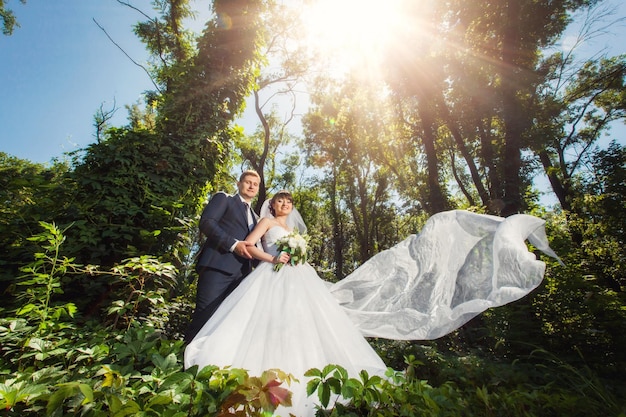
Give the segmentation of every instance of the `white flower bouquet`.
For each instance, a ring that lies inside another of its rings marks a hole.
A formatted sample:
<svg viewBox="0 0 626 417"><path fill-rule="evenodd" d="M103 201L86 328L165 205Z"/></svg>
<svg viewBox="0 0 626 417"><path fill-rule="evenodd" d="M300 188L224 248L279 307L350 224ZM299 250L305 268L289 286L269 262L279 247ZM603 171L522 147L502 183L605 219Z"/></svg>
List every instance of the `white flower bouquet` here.
<svg viewBox="0 0 626 417"><path fill-rule="evenodd" d="M290 257L289 264L296 265L307 261L307 235L301 235L296 229L289 234L277 240L276 243L279 253L282 252L289 253ZM274 270L279 271L284 264L282 263L274 264Z"/></svg>

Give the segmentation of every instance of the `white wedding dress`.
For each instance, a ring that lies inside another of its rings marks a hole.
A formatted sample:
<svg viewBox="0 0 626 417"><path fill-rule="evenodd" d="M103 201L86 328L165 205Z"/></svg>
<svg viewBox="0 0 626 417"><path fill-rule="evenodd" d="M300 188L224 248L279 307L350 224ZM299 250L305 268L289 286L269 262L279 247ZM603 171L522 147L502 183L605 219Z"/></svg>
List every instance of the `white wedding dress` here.
<svg viewBox="0 0 626 417"><path fill-rule="evenodd" d="M261 263L223 303L185 350L185 367L213 365L247 369L251 375L260 376L264 370L278 368L295 376L301 383L291 386L293 407L276 410L278 415L314 416L317 396L306 397L304 372L313 367L321 369L328 364L340 364L355 378L361 370L383 376L387 367L362 336L412 340L433 339L449 333L488 308L502 305L521 298L540 285L546 265L528 250L525 241L529 241L538 249L554 257L546 239L543 220L528 215L514 215L507 219L461 211L448 211L431 217L420 234L411 236L392 248L376 255L343 280L331 285L320 279L311 265L286 266L276 273L270 263ZM275 241L289 232L281 227L274 227L265 234L263 242L265 252L276 254Z"/></svg>

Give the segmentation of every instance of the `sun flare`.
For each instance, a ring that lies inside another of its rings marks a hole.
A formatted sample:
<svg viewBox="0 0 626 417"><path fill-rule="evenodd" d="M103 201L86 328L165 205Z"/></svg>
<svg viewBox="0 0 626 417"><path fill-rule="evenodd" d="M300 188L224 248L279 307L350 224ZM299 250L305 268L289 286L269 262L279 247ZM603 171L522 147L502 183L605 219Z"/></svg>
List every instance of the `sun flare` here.
<svg viewBox="0 0 626 417"><path fill-rule="evenodd" d="M371 68L380 64L385 47L393 40L394 33L401 27L402 18L400 10L401 0L316 0L304 8L302 13L304 27L309 47L313 49L317 55L332 62L332 69L336 71Z"/></svg>

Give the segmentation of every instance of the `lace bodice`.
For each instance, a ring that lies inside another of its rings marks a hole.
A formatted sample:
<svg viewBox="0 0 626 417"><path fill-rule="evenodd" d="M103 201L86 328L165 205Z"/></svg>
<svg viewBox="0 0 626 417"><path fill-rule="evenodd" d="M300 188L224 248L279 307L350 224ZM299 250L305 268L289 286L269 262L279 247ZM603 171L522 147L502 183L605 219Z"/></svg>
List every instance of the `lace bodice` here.
<svg viewBox="0 0 626 417"><path fill-rule="evenodd" d="M289 234L290 232L284 228L280 226L274 226L269 229L261 239L264 251L275 257L278 253L276 242L277 240Z"/></svg>

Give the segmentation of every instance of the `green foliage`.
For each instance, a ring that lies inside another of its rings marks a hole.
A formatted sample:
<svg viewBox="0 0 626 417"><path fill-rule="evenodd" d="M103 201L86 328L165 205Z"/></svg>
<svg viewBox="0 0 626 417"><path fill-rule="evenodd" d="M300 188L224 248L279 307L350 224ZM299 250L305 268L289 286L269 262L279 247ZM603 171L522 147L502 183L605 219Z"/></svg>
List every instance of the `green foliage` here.
<svg viewBox="0 0 626 417"><path fill-rule="evenodd" d="M113 301L107 312L116 316L113 326L117 325L119 317L123 319L129 326L133 320L137 320L142 312L144 317L148 312L165 307L168 288L173 288L176 276L176 271L173 265L161 262L145 255L140 257L128 259L121 265L115 266L111 271L119 285L118 293L126 295L126 299Z"/></svg>
<svg viewBox="0 0 626 417"><path fill-rule="evenodd" d="M181 406L191 411L182 415L204 415L209 410L235 409L256 410L275 406L288 400L283 388L279 387L283 380L289 383L291 377L278 371L262 375L260 379L249 378L244 371L221 371L213 367L185 371L181 369L182 342L165 340L147 321L141 321L142 309L160 308L165 301L161 296L162 287L173 277L173 267L145 256L129 260L107 272L124 285L128 296L123 303L114 303L109 312L128 321L127 331L119 332L116 328L86 323L79 329L73 319L71 305L56 304L55 297L61 294L62 275L79 270L93 274L99 273L97 268L80 266L65 258L59 260L59 249L65 238L57 226L41 223L45 230L31 239L41 243L43 251L37 254L35 261L24 269L27 273L15 290L23 305L14 316L0 319L0 375L0 404L12 415L44 415L57 416L78 413L85 415L180 415Z"/></svg>
<svg viewBox="0 0 626 417"><path fill-rule="evenodd" d="M34 307L22 310L22 317L10 316L0 318L0 404L9 416L60 416L73 415L96 416L155 415L164 416L253 416L273 412L279 404L289 406L292 376L281 370L269 370L258 376L249 375L245 370L214 367L182 369L183 342L166 338L141 311L141 304L160 309L163 301L148 296L147 282L153 279L164 286L171 277L172 267L145 257L134 258L108 272L127 288L129 310L117 310L129 324L122 330L87 321L79 327L71 315L55 314L64 305L54 302L64 275L78 270L100 273L98 268L80 266L57 255L65 236L55 225L43 224L45 230L32 238L42 245L42 254L27 268L31 286L18 285L20 299ZM489 358L477 350L463 355L450 351L443 353L427 346L392 342L386 345L378 345L382 357L404 371L388 370L386 377L361 372L357 377L348 375L342 366L332 365L307 371L307 392L317 398L319 416L555 416L618 415L625 412L618 378L611 385L592 368L581 363L571 364L539 349L510 362ZM555 329L556 335L565 333L565 329Z"/></svg>
<svg viewBox="0 0 626 417"><path fill-rule="evenodd" d="M603 158L595 147L615 122L624 118L624 74L626 63L624 55L609 58L597 55L581 64L573 55L574 51L565 54L561 52L556 53L544 60L541 71L548 74L543 91L533 113L534 122L528 133L533 148L551 184L554 194L563 210L586 217L586 210L580 206L585 205L581 200L584 195L597 194L599 189L598 185L604 181L592 167L598 163L597 158ZM586 39L593 36L592 23L581 32L578 44L583 45Z"/></svg>
<svg viewBox="0 0 626 417"><path fill-rule="evenodd" d="M64 357L68 359L62 366L51 357L36 362L26 353L17 354L13 359L13 363L27 361L32 364L22 370L12 369L11 365L4 364L2 370L5 377L0 385L0 404L10 415L31 416L45 415L59 416L80 414L90 416L130 415L187 416L222 415L260 415L261 410L273 411L278 404L288 404L289 393L280 385L284 382L290 383L292 377L278 370L268 371L258 377L250 377L245 370L231 369L220 369L212 365L200 370L195 367L183 371L180 359L183 343L163 340L153 328L135 326L117 335L104 328L97 329L86 338L67 332L65 346L58 349L56 358ZM3 331L0 336L4 345L8 338Z"/></svg>
<svg viewBox="0 0 626 417"><path fill-rule="evenodd" d="M40 332L45 334L52 327L63 323L62 319L66 316L72 318L77 309L73 303L55 304L53 298L57 294L64 294L61 285L61 278L67 274L74 266L71 259L65 258L59 259L60 248L65 238L60 229L53 224L43 222L39 224L44 228L43 232L28 239L40 243L44 251L35 253L35 261L21 269L24 274L17 282L18 286L25 287L21 292L18 288L16 298L20 306L16 313L18 317L30 317L30 322L36 324Z"/></svg>
<svg viewBox="0 0 626 417"><path fill-rule="evenodd" d="M150 254L171 262L185 272L192 259L193 242L190 230L195 229L195 220L211 184L219 181L221 171L227 169L226 157L234 136L240 133L229 125L241 110L252 87L259 62L258 49L261 29L258 23L262 2L215 2L215 16L197 40L182 24L192 13L187 0L152 2L162 16L137 26L136 31L154 57L152 71L157 91L148 94L148 110L143 118L135 107L130 109L131 126L98 131L97 141L83 150L72 153L72 167L57 164L49 169L0 154L1 173L0 196L5 204L0 229L0 247L8 256L0 261L1 290L14 283L18 268L32 260L32 248L25 238L38 230L38 221L58 224L69 238L62 255L81 264L97 264L106 270L128 259ZM66 276L64 284L65 299L74 301L82 314L93 314L92 305L97 311L120 283L108 275L98 274L85 279L76 275ZM233 28L220 25L227 20L234 24Z"/></svg>
<svg viewBox="0 0 626 417"><path fill-rule="evenodd" d="M106 141L89 145L82 159L75 159L75 169L69 174L76 188L72 206L63 219L74 226L69 232L71 237L67 250L83 263L94 263L110 266L128 257L149 253L161 255L175 245L179 234L185 230L184 217L194 215L198 197L207 180L195 156L186 154L178 142L165 140L157 134L147 131L134 131L127 129L110 129Z"/></svg>
<svg viewBox="0 0 626 417"><path fill-rule="evenodd" d="M164 308L171 289L176 285L177 271L172 264L161 262L154 258L146 255L128 259L106 271L92 265L82 266L60 255L61 246L67 239L57 225L41 222L42 232L28 239L41 244L41 250L34 254L35 260L21 269L23 274L16 282L16 286L10 290L16 294L16 316L25 318L32 324L37 326L40 332L46 332L52 326L65 326L63 318L73 318L77 310L75 303L62 301L67 297L66 290L71 283L80 280L88 280L98 276L106 276L111 283L108 298L102 299L111 303L107 311L108 315L113 317L113 327L117 326L120 319L128 326L132 321L146 318L153 312ZM70 281L69 276L75 277Z"/></svg>
<svg viewBox="0 0 626 417"><path fill-rule="evenodd" d="M587 273L594 276L605 286L614 291L623 292L626 288L626 250L624 249L626 241L626 220L623 215L626 210L626 147L613 141L606 150L597 150L593 152L590 161L591 168L589 175L582 177L581 191L578 197L573 200L569 224L572 230L581 237L580 254L582 258L586 260L584 267Z"/></svg>
<svg viewBox="0 0 626 417"><path fill-rule="evenodd" d="M341 394L344 400L334 403L332 409L317 413L326 416L480 416L553 416L620 415L625 412L625 405L588 369L578 369L542 351L537 351L525 361L517 361L513 363L492 363L483 361L474 356L465 357L453 356L438 358L438 372L442 374L430 381L417 377L422 371L422 367L432 359L424 357L420 360L410 355L405 358L407 367L403 372L388 370L386 377L370 376L364 371L359 375L360 379L350 378L342 367L331 364L322 370L312 369L307 373L311 378L308 385L308 392L317 392L325 408L333 395Z"/></svg>
<svg viewBox="0 0 626 417"><path fill-rule="evenodd" d="M3 256L0 260L0 290L4 290L19 274L19 269L32 260L32 255L36 248L34 243L27 239L40 230L39 221L51 223L57 215L65 210L69 200L64 182L64 177L69 168L67 164L59 162L55 162L49 167L24 160L0 152L0 199L3 203L0 207L0 252Z"/></svg>
<svg viewBox="0 0 626 417"><path fill-rule="evenodd" d="M195 54L190 54L186 47L182 47L186 42L179 30L181 14L164 14L165 24L155 25L155 30L142 33L143 40L149 44L156 57L168 56L168 60L156 69L157 78L163 87L156 103L158 108L157 129L167 136L187 145L187 150L194 153L210 163L213 169L211 174L215 174L219 169L213 165L218 161L225 161L229 151L229 144L237 133L228 125L243 109L245 99L251 92L261 59L258 54L261 28L259 24L262 1L214 1L214 18L207 22L204 32L196 40ZM163 34L173 42L164 49L161 40ZM188 1L177 2L171 8L182 8ZM206 175L205 182L214 175ZM183 54L174 53L182 50L187 51Z"/></svg>
<svg viewBox="0 0 626 417"><path fill-rule="evenodd" d="M0 384L0 407L6 410L13 410L15 406L21 403L27 404L34 398L42 395L48 393L48 388L43 384L33 384L26 381L17 381L14 379L8 379Z"/></svg>
<svg viewBox="0 0 626 417"><path fill-rule="evenodd" d="M63 255L81 264L98 264L105 270L122 263L129 258L139 258L149 253L172 262L183 270L190 263L192 246L189 230L195 229L195 217L206 190L207 178L211 164L200 155L186 150L185 145L173 140L163 140L162 136L148 131L136 131L125 129L110 129L102 142L91 144L81 158L75 153L74 168L63 180L63 188L67 190L65 203L49 213L64 228L69 239L63 248ZM84 314L93 314L121 284L109 274L92 274L86 279L78 274L65 277L66 299L81 300L77 305ZM163 288L172 288L171 283Z"/></svg>
<svg viewBox="0 0 626 417"><path fill-rule="evenodd" d="M14 13L13 10L6 8L4 0L0 1L0 21L3 35L9 36L12 35L15 28L20 26ZM26 0L19 0L22 4L26 4Z"/></svg>
<svg viewBox="0 0 626 417"><path fill-rule="evenodd" d="M395 132L390 127L394 122L390 114L390 106L380 103L380 86L364 86L356 79L348 79L343 83L321 85L313 97L314 105L303 119L305 134L304 146L308 164L323 171L324 175L318 182L320 188L327 197L324 209L328 212L332 229L329 234L333 238L329 243L333 246L331 255L338 280L352 271L354 265L363 263L381 249L391 246L390 239L396 242L394 218L399 214L395 207L394 196L390 190L397 173L390 166L395 158Z"/></svg>
<svg viewBox="0 0 626 417"><path fill-rule="evenodd" d="M123 285L128 296L123 303L114 302L109 312L128 321L127 331L119 332L113 327L94 326L86 322L79 333L72 314L61 314L73 310L70 305L55 304L55 295L62 294L61 285L63 274L79 271L96 274L101 272L95 267L82 267L65 258L59 260L59 250L66 237L55 225L43 223L44 231L31 239L41 244L43 251L36 256L36 260L23 269L27 273L16 289L23 306L16 311L17 317L0 318L1 363L0 404L12 415L48 415L53 416L80 413L84 415L181 415L181 406L190 410L182 415L205 415L207 410L219 410L223 416L240 408L255 413L262 409L272 410L279 404L289 402L289 395L281 385L283 381L290 383L292 377L279 371L269 372L258 378L249 378L243 370L221 371L214 367L183 371L180 362L183 344L166 340L147 321L141 326L142 307L159 309L165 301L161 296L164 287L173 277L173 267L145 256L131 259L107 272Z"/></svg>

